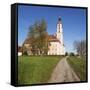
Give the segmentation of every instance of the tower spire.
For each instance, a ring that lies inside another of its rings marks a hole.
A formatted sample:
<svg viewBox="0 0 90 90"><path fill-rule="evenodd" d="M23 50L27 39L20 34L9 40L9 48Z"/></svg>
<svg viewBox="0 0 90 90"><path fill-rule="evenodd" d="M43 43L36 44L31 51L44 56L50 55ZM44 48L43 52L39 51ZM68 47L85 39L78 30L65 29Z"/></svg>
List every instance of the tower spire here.
<svg viewBox="0 0 90 90"><path fill-rule="evenodd" d="M58 18L58 24L62 22L60 15Z"/></svg>
<svg viewBox="0 0 90 90"><path fill-rule="evenodd" d="M57 39L60 40L60 41L63 45L63 30L61 17L59 15L57 26Z"/></svg>
<svg viewBox="0 0 90 90"><path fill-rule="evenodd" d="M61 17L59 15L58 21L61 21Z"/></svg>

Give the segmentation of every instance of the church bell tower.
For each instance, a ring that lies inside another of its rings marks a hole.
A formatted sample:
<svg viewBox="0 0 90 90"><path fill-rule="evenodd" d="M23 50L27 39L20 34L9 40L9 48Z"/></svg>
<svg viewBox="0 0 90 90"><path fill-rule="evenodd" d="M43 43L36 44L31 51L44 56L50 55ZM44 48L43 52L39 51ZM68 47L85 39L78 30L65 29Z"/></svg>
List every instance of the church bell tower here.
<svg viewBox="0 0 90 90"><path fill-rule="evenodd" d="M57 27L57 38L61 43L63 46L63 30L62 21L60 17L58 18Z"/></svg>

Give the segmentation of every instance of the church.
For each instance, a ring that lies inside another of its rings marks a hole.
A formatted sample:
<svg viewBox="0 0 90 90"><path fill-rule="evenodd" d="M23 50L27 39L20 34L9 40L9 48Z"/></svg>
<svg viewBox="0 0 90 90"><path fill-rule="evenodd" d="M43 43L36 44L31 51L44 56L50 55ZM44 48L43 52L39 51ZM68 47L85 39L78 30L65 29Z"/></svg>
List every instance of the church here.
<svg viewBox="0 0 90 90"><path fill-rule="evenodd" d="M55 34L53 35L49 35L50 39L50 44L49 48L48 55L65 55L65 48L63 38L63 26L61 18L59 16L57 24L57 30Z"/></svg>
<svg viewBox="0 0 90 90"><path fill-rule="evenodd" d="M53 35L49 35L49 42L50 44L48 48L49 48L48 53L48 55L65 55L65 47L63 39L63 26L61 18L59 17L57 22L57 26L56 33ZM26 39L24 43L24 45L27 49L27 53L28 55L32 55L31 48L28 46L30 46L30 42L29 44L30 40Z"/></svg>

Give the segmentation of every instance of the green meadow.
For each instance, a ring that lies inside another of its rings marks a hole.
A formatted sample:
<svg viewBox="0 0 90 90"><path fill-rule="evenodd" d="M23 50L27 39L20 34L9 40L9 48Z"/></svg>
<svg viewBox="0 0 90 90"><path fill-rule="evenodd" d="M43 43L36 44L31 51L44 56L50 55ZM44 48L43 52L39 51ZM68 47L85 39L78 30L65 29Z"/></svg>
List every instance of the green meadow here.
<svg viewBox="0 0 90 90"><path fill-rule="evenodd" d="M81 57L71 56L70 58L69 56L67 60L70 65L76 73L80 79L82 81L86 81L86 61L85 57Z"/></svg>
<svg viewBox="0 0 90 90"><path fill-rule="evenodd" d="M34 84L47 83L47 82L49 79L53 70L62 57L63 56L22 56L18 57L18 82L19 86L21 84Z"/></svg>

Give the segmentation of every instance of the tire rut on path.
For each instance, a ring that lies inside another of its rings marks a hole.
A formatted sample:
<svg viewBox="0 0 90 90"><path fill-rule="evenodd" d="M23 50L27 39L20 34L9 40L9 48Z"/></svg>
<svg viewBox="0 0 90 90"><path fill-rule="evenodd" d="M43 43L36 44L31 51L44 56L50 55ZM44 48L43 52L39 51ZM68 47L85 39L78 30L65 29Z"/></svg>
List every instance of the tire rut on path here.
<svg viewBox="0 0 90 90"><path fill-rule="evenodd" d="M66 57L61 60L59 62L55 68L52 74L50 79L49 79L48 83L52 83L63 82L69 82L80 81L80 79L79 78L73 70L68 63L66 59L68 59Z"/></svg>

